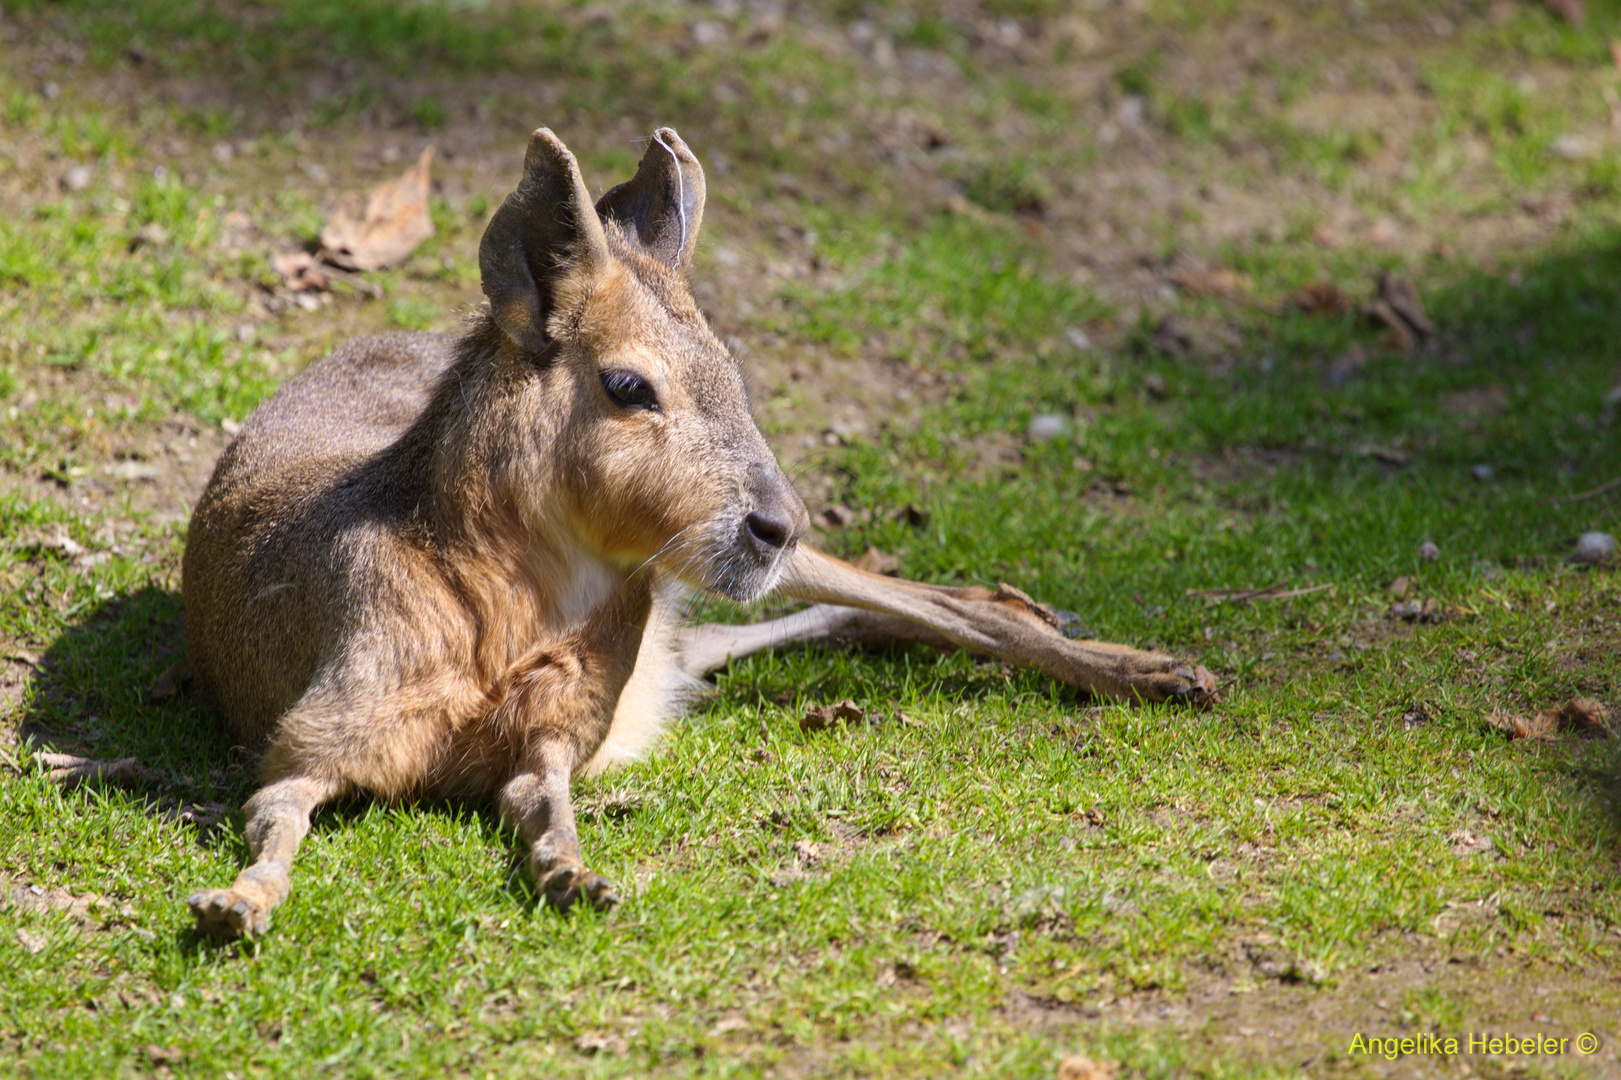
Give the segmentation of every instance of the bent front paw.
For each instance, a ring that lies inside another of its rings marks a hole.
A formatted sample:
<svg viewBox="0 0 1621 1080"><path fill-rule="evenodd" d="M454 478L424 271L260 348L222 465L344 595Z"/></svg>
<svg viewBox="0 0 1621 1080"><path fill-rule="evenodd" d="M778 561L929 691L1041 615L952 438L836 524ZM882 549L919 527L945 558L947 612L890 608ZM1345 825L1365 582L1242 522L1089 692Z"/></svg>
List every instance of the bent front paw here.
<svg viewBox="0 0 1621 1080"><path fill-rule="evenodd" d="M209 936L227 939L262 936L268 930L271 905L265 902L265 897L234 888L200 890L187 899L187 905L197 921L198 931Z"/></svg>
<svg viewBox="0 0 1621 1080"><path fill-rule="evenodd" d="M582 899L596 911L603 912L611 909L619 904L620 898L613 886L608 880L579 866L565 865L542 872L537 871L537 882L548 904L560 912L567 913L577 901Z"/></svg>

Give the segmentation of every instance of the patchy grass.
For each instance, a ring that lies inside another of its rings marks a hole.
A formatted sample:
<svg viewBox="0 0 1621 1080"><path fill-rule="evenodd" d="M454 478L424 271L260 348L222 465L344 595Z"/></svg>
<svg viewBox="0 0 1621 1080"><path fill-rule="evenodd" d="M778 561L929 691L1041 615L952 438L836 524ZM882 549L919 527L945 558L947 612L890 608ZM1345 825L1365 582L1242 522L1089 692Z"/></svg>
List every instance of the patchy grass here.
<svg viewBox="0 0 1621 1080"><path fill-rule="evenodd" d="M1620 531L1614 494L1578 498L1616 475L1621 253L1610 4L1573 28L1533 5L1148 5L1145 11L1004 1L968 8L922 2L783 14L767 6L153 3L0 7L0 190L0 691L7 710L0 806L0 1048L21 1075L1046 1076L1072 1050L1119 1061L1129 1076L1440 1075L1455 1061L1357 1055L1353 1036L1599 1033L1599 1054L1468 1060L1480 1074L1611 1075L1621 1068L1621 764L1613 738L1511 741L1487 720L1591 697L1621 707L1621 580L1565 561L1579 532ZM858 523L817 539L843 555L881 547L922 580L1018 584L1109 638L1171 649L1220 671L1226 696L1213 714L1094 704L1029 675L957 656L788 652L744 661L647 763L578 788L584 850L628 895L613 915L558 918L533 902L512 838L484 805L343 805L320 815L266 940L223 948L192 936L182 897L235 874L253 767L183 695L154 701L147 688L183 654L177 578L185 515L232 423L336 341L383 329L449 329L477 297L476 237L513 178L524 131L543 121L569 140L599 188L627 173L653 123L674 122L710 166L699 297L755 377L761 421L811 501L852 506ZM439 143L433 238L371 298L343 288L305 307L279 285L266 256L311 244L336 193L397 173L429 136ZM1355 310L1379 271L1414 280L1438 332L1407 352ZM127 784L62 790L44 775L41 750L140 759ZM798 729L805 707L848 697L882 720L812 735ZM1283 584L1301 593L1285 600L1211 601L1197 594ZM1292 298L1327 280L1353 307L1308 313ZM1030 419L1055 413L1064 431L1036 442ZM1405 621L1392 604L1428 600L1432 617ZM1189 265L1241 274L1202 288Z"/></svg>

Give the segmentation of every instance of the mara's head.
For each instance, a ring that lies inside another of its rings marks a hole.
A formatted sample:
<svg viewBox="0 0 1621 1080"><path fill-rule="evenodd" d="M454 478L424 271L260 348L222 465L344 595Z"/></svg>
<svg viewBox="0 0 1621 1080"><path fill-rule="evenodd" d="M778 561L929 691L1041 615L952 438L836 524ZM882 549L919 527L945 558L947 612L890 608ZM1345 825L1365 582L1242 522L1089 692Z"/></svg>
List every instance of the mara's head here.
<svg viewBox="0 0 1621 1080"><path fill-rule="evenodd" d="M686 281L704 208L705 182L699 163L673 129L655 131L635 176L592 203L574 157L548 129L539 129L530 140L520 184L497 211L481 241L480 266L491 319L481 337L492 346L518 437L502 497L533 518L525 524L550 533L562 527L599 557L625 567L652 561L690 583L742 601L758 597L775 583L784 561L809 524L805 510L751 417L742 370L699 313Z"/></svg>

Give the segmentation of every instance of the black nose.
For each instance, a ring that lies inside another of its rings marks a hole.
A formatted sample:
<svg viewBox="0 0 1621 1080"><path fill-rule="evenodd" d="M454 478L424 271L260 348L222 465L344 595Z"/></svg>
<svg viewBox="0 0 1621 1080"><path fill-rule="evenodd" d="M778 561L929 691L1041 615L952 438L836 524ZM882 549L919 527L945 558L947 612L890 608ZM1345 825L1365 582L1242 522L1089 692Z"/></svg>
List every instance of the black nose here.
<svg viewBox="0 0 1621 1080"><path fill-rule="evenodd" d="M748 514L745 519L745 526L750 539L759 553L764 556L773 556L787 545L791 536L791 530L788 523L776 517L756 511Z"/></svg>

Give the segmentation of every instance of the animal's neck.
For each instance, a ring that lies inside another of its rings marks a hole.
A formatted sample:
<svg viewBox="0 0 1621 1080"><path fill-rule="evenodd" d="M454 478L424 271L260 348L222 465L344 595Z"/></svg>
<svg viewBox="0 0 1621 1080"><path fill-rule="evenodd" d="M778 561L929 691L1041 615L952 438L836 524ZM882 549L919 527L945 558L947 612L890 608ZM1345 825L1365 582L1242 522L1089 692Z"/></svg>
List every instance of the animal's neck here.
<svg viewBox="0 0 1621 1080"><path fill-rule="evenodd" d="M506 367L496 344L476 328L460 345L461 354L445 376L420 419L394 449L403 461L410 461L430 493L421 508L421 522L444 574L463 598L478 627L480 665L493 675L539 639L572 631L618 591L625 576L597 557L578 538L567 515L562 489L546 456L514 442L514 433L530 430L519 418L512 381L522 376Z"/></svg>

